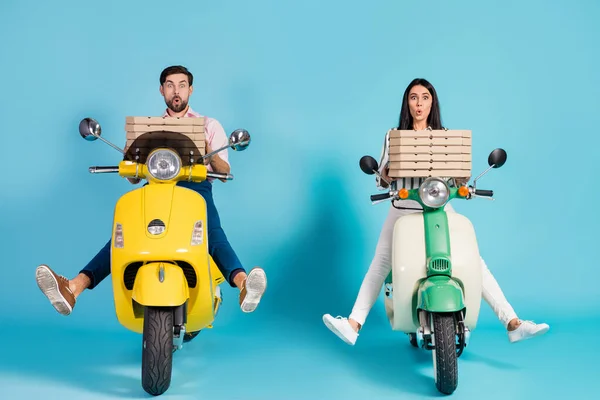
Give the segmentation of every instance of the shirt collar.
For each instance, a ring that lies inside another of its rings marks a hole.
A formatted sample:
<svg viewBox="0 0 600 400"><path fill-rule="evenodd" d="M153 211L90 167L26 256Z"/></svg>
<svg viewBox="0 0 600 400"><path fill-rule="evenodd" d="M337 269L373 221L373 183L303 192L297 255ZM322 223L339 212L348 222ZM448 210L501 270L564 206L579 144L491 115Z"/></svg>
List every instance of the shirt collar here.
<svg viewBox="0 0 600 400"><path fill-rule="evenodd" d="M200 115L192 109L192 107L188 105L188 108L185 115L182 117L199 117ZM164 114L163 112L163 117L170 117L169 112L168 114L168 109L165 109Z"/></svg>

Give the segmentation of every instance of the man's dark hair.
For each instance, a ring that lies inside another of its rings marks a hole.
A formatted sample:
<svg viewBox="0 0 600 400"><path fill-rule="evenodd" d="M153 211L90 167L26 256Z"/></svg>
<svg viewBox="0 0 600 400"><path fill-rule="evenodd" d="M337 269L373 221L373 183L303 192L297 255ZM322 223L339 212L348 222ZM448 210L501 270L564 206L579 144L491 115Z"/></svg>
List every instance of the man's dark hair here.
<svg viewBox="0 0 600 400"><path fill-rule="evenodd" d="M193 76L191 72L189 72L187 68L183 66L177 65L173 66L170 66L164 69L161 74L160 77L160 84L161 86L165 83L167 76L175 74L183 74L187 75L190 87L191 86L193 85Z"/></svg>

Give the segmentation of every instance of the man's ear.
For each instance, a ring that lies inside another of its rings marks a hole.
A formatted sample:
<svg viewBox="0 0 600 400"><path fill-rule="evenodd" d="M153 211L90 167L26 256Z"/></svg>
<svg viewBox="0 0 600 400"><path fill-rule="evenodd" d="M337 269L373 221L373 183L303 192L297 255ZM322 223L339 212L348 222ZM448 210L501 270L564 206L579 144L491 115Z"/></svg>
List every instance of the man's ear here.
<svg viewBox="0 0 600 400"><path fill-rule="evenodd" d="M191 86L189 88L189 95L191 96L193 92L194 88L195 87Z"/></svg>
<svg viewBox="0 0 600 400"><path fill-rule="evenodd" d="M159 87L160 94L163 96L164 96L164 92L163 87L161 84Z"/></svg>

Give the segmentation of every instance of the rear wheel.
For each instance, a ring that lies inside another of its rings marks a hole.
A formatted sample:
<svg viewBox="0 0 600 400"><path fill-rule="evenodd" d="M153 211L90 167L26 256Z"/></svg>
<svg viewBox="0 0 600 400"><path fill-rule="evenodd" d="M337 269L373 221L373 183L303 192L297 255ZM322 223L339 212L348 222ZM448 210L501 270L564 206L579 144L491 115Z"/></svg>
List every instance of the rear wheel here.
<svg viewBox="0 0 600 400"><path fill-rule="evenodd" d="M172 365L173 343L173 312L171 308L146 307L144 311L143 347L142 352L142 386L145 391L150 394L156 396L163 394L169 388L171 381Z"/></svg>
<svg viewBox="0 0 600 400"><path fill-rule="evenodd" d="M444 394L451 394L456 390L458 383L458 371L456 345L456 329L454 315L450 313L446 314L437 314L433 314L434 345L433 354L434 372L436 387L438 391Z"/></svg>

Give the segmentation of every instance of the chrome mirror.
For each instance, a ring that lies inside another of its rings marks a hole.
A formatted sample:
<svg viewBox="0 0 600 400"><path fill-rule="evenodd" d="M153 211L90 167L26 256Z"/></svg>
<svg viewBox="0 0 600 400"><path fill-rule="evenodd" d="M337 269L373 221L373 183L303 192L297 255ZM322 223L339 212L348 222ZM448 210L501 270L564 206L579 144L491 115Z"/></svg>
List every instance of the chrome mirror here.
<svg viewBox="0 0 600 400"><path fill-rule="evenodd" d="M242 151L246 149L249 145L251 141L250 135L248 131L244 129L236 129L230 136L229 140L229 144L233 150L238 151Z"/></svg>
<svg viewBox="0 0 600 400"><path fill-rule="evenodd" d="M79 125L79 132L82 137L86 140L90 141L94 141L101 137L101 128L99 123L95 120L91 118L84 118Z"/></svg>

